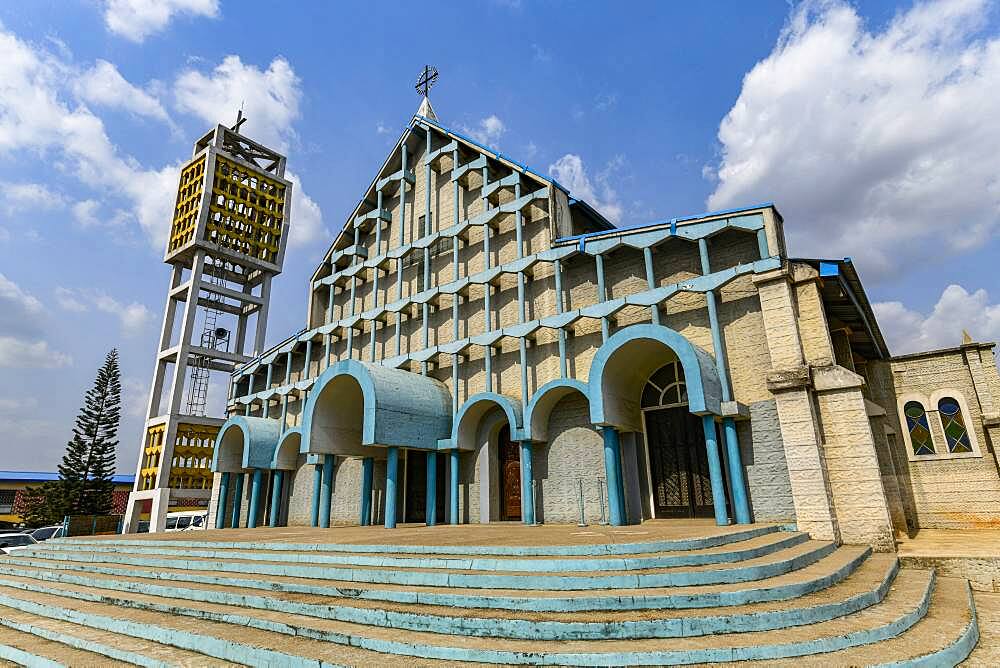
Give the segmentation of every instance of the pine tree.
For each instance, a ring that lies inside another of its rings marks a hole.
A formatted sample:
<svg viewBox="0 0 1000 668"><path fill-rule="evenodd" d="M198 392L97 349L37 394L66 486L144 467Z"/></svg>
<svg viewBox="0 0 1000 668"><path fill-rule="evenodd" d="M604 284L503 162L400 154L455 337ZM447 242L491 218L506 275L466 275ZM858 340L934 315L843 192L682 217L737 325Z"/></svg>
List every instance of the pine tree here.
<svg viewBox="0 0 1000 668"><path fill-rule="evenodd" d="M76 419L72 437L59 467L61 490L67 514L109 514L111 510L116 449L118 444L117 435L120 419L121 383L117 349L112 349L108 354L104 364L99 370L93 386L85 395L84 405Z"/></svg>
<svg viewBox="0 0 1000 668"><path fill-rule="evenodd" d="M57 480L43 483L38 487L26 488L21 508L15 512L20 515L27 526L34 528L56 524L61 524L66 514L65 498L62 492L62 482Z"/></svg>

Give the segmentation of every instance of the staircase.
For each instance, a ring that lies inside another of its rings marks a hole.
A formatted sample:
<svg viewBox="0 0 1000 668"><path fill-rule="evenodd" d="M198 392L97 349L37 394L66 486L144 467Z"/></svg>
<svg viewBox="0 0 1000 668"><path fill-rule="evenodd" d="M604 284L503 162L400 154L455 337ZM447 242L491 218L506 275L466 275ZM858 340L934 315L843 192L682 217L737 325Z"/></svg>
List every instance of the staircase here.
<svg viewBox="0 0 1000 668"><path fill-rule="evenodd" d="M627 544L566 545L545 547L315 544L278 542L222 542L222 532L175 534L168 539L60 539L0 560L0 638L0 659L26 665L340 665L541 664L606 666L752 662L769 665L957 665L969 655L979 636L971 593L965 580L935 577L933 570L900 569L895 556L811 539L805 534L756 525L702 537Z"/></svg>

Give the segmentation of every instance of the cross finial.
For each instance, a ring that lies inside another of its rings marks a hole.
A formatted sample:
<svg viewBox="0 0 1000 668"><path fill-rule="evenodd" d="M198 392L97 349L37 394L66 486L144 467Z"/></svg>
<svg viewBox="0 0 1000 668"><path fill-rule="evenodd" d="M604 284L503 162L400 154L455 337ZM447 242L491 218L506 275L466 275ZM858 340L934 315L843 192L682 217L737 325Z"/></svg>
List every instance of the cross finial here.
<svg viewBox="0 0 1000 668"><path fill-rule="evenodd" d="M438 75L438 71L434 66L425 65L418 78L415 88L417 92L425 97L429 95L430 90L436 82Z"/></svg>
<svg viewBox="0 0 1000 668"><path fill-rule="evenodd" d="M231 128L233 131L238 133L242 124L248 120L243 115L243 103L241 103L241 107L238 111L236 122Z"/></svg>

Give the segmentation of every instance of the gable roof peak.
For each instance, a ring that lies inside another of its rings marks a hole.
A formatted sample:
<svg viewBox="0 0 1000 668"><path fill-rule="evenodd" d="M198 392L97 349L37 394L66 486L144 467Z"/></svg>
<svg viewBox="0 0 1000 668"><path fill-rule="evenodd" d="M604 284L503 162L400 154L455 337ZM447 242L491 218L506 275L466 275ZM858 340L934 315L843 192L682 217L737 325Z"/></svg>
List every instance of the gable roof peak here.
<svg viewBox="0 0 1000 668"><path fill-rule="evenodd" d="M418 109L415 115L437 121L438 119L434 110L427 96L424 96Z"/></svg>

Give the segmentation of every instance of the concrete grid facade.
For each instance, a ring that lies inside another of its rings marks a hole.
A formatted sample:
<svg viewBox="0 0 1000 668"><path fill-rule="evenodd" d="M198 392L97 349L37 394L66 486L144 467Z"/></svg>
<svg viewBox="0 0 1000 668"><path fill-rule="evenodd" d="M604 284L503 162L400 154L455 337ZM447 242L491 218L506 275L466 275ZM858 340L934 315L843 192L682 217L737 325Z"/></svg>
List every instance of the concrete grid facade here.
<svg viewBox="0 0 1000 668"><path fill-rule="evenodd" d="M782 218L771 204L618 230L548 177L441 126L425 101L311 279L307 328L238 368L231 379L229 414L216 440L211 522L214 526L282 524L493 522L509 517L515 499L527 523L609 520L613 524L637 523L659 514L676 486L662 472L673 447L650 429L651 412L676 410L662 423L699 440L704 467L688 480L711 487L711 512L717 522L792 521L815 537L892 549L894 531L942 523L962 497L927 490L948 486L952 474L999 488L994 451L998 381L990 345L976 344L910 361L890 357L851 261L795 259L785 249ZM895 399L913 387L925 358L954 372L979 457L908 460ZM679 405L645 406L643 389L649 379L675 361L686 396ZM995 501L976 521L995 521L1000 515Z"/></svg>

